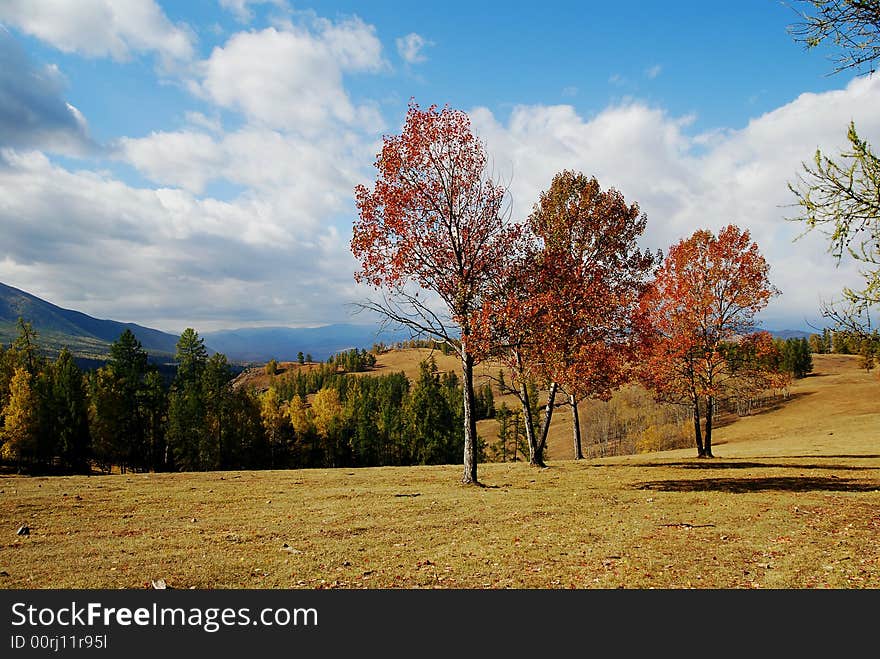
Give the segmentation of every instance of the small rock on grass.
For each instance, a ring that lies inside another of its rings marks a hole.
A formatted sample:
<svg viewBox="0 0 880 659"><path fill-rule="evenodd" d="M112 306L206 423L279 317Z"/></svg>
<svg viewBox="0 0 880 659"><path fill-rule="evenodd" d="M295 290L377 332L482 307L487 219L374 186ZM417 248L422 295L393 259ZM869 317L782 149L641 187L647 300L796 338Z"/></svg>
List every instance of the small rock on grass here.
<svg viewBox="0 0 880 659"><path fill-rule="evenodd" d="M151 585L153 589L167 589L167 585L164 579L159 579L157 580L152 580Z"/></svg>
<svg viewBox="0 0 880 659"><path fill-rule="evenodd" d="M30 528L26 525L22 525L18 528L17 532L17 536L26 536L30 534Z"/></svg>

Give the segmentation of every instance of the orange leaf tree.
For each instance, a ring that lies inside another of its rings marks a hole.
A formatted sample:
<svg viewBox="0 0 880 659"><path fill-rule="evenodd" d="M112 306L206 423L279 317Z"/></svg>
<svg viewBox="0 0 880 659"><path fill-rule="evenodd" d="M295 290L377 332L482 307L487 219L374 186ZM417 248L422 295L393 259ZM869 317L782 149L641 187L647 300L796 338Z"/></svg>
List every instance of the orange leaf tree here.
<svg viewBox="0 0 880 659"><path fill-rule="evenodd" d="M415 335L430 336L453 347L461 357L464 413L464 483L477 483L477 439L474 406L473 369L477 356L471 341L488 285L507 261L510 248L519 232L516 225L508 225L503 214L505 190L487 175L487 159L483 144L472 134L469 117L462 111L432 106L425 111L411 101L402 133L383 138L383 145L375 163L377 177L372 190L360 184L355 190L358 218L354 223L351 250L361 265L354 279L383 291L382 299L360 305L382 315L386 320L409 328Z"/></svg>
<svg viewBox="0 0 880 659"><path fill-rule="evenodd" d="M541 265L541 241L523 225L517 240L512 242L507 260L492 278L480 312L478 322L474 323L473 345L481 358L492 357L503 365L511 376L509 381L498 379L502 394L512 394L520 401L524 429L529 452L529 465L543 467L543 445L536 437L533 410L536 400L531 400L530 383L536 377L540 377L539 356L547 301L544 271Z"/></svg>
<svg viewBox="0 0 880 659"><path fill-rule="evenodd" d="M768 280L769 266L746 230L728 224L715 236L710 230L698 230L689 238L671 247L652 284L641 300L643 317L650 328L641 363L642 380L654 391L659 399L692 406L695 437L699 457L712 457L711 437L713 417L718 399L733 385L742 386L743 382L772 384L778 361L773 358L774 345L764 334L750 335L755 326L755 316L778 292ZM705 414L705 433L701 433L701 406ZM731 348L738 343L742 344L738 350Z"/></svg>
<svg viewBox="0 0 880 659"><path fill-rule="evenodd" d="M540 261L543 307L538 362L546 379L550 381L550 393L540 445L545 443L557 386L567 393L573 413L574 459L583 458L577 403L586 398L608 399L613 391L631 378L631 368L638 343L637 318L639 301L658 257L639 248L638 241L645 230L647 219L636 204L627 204L622 194L613 188L603 191L596 178L570 171L563 171L555 176L549 189L543 193L529 218L529 226L543 244Z"/></svg>

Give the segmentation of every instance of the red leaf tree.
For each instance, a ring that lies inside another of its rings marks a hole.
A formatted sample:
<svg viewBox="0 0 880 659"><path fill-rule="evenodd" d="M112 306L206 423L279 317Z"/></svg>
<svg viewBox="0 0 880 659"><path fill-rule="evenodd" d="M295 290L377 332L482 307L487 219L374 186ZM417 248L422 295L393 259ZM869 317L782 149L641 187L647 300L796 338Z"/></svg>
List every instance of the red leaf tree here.
<svg viewBox="0 0 880 659"><path fill-rule="evenodd" d="M384 137L375 165L378 174L372 190L360 184L355 191L359 217L354 223L351 249L361 266L354 279L384 291L382 299L360 305L384 316L389 321L408 327L415 335L430 336L453 347L461 355L464 416L464 483L477 483L476 424L474 409L473 367L477 359L472 337L489 284L505 266L511 246L519 233L517 226L507 224L503 211L505 190L487 175L487 159L483 144L472 134L469 117L462 111L432 106L425 111L411 101L402 134Z"/></svg>
<svg viewBox="0 0 880 659"><path fill-rule="evenodd" d="M637 242L647 224L637 205L628 205L617 190L602 191L596 179L570 171L559 172L533 209L514 252L484 305L480 331L481 347L494 349L493 355L513 374L511 390L520 400L532 466L544 466L543 454L559 386L566 392L574 413L573 434L575 459L583 458L577 403L587 397L607 399L614 389L630 379L630 366L637 341L634 320L641 295L656 261L653 255L638 248ZM550 383L541 437L535 432L528 382L535 379Z"/></svg>
<svg viewBox="0 0 880 659"><path fill-rule="evenodd" d="M639 341L636 320L641 296L656 262L656 255L638 248L638 241L645 230L647 219L636 204L627 204L622 194L613 188L603 191L596 178L570 171L563 171L555 176L549 189L543 193L529 218L529 226L543 244L540 260L543 305L539 362L545 378L551 382L540 446L545 443L558 385L566 392L573 412L573 446L575 460L583 457L577 402L587 398L608 399L613 391L633 377L631 367Z"/></svg>
<svg viewBox="0 0 880 659"><path fill-rule="evenodd" d="M768 280L769 266L746 230L728 224L716 237L710 230L700 230L672 247L641 302L643 316L649 328L641 366L642 379L660 399L692 406L695 437L699 457L712 457L711 441L713 417L718 399L736 387L772 386L779 374L772 340L763 334L750 334L755 327L755 317L778 292ZM705 414L705 432L701 432L701 406Z"/></svg>
<svg viewBox="0 0 880 659"><path fill-rule="evenodd" d="M519 239L512 244L507 261L491 282L480 313L478 322L474 323L473 345L481 358L494 358L504 366L511 377L509 381L498 381L502 394L513 394L520 401L524 429L529 450L529 465L543 467L543 445L536 437L532 406L538 402L531 400L529 382L541 375L539 360L544 320L546 316L546 288L541 265L541 245L536 236L523 226Z"/></svg>

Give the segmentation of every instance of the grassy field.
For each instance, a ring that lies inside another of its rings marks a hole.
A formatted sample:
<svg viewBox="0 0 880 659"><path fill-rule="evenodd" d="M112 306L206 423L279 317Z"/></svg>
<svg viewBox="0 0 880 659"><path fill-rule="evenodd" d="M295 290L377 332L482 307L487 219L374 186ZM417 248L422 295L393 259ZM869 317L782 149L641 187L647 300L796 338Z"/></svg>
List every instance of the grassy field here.
<svg viewBox="0 0 880 659"><path fill-rule="evenodd" d="M584 461L554 460L543 471L518 463L480 465L481 488L459 485L459 466L400 468L124 475L40 478L0 477L0 588L144 588L160 577L172 588L790 588L879 588L880 580L880 379L857 369L856 357L816 356L814 375L796 383L787 403L717 429L715 460L697 460L692 449ZM26 522L31 535L18 537L15 529Z"/></svg>

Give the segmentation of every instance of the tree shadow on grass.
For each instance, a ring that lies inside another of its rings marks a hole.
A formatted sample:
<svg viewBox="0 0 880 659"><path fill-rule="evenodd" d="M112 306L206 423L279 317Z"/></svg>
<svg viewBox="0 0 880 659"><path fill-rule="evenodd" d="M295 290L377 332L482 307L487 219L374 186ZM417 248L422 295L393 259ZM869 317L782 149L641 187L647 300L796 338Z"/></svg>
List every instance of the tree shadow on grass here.
<svg viewBox="0 0 880 659"><path fill-rule="evenodd" d="M796 459L834 459L838 458L847 459L880 459L880 454L849 454L827 455L823 454L819 455L800 455L784 456Z"/></svg>
<svg viewBox="0 0 880 659"><path fill-rule="evenodd" d="M812 470L816 469L834 471L851 471L880 469L880 467L876 467L856 465L811 463L784 463L741 461L728 461L709 459L699 459L695 458L693 462L687 461L653 462L644 464L645 467L675 467L687 469L745 469L768 468L801 469ZM804 456L802 457L821 458L832 456ZM835 456L839 457L850 457L848 456Z"/></svg>
<svg viewBox="0 0 880 659"><path fill-rule="evenodd" d="M746 493L764 491L797 492L822 491L849 492L865 492L880 491L880 481L863 481L830 477L768 477L766 478L721 478L650 481L631 485L634 489L673 492L702 492L711 491L733 493Z"/></svg>

